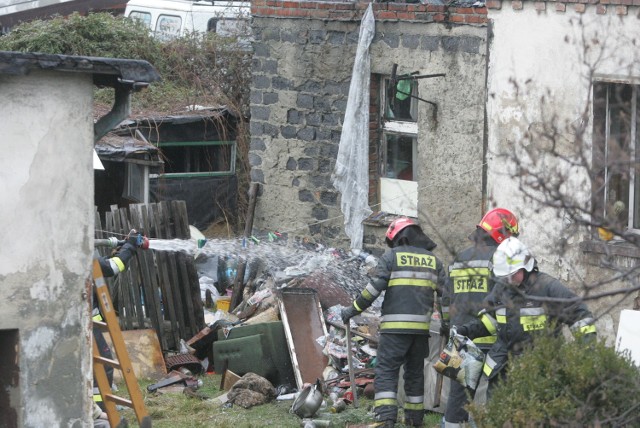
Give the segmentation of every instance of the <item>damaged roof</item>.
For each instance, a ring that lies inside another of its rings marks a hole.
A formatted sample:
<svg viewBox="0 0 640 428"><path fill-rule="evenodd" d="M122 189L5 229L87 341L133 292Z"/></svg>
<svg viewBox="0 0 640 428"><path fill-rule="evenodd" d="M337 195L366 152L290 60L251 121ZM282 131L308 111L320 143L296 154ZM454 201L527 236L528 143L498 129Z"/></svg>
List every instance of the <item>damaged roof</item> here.
<svg viewBox="0 0 640 428"><path fill-rule="evenodd" d="M149 62L142 60L62 55L0 51L0 74L21 75L29 74L33 70L51 70L64 72L87 73L93 74L94 84L98 86L107 86L111 87L122 86L129 86L134 89L146 86L150 83L161 80L160 75Z"/></svg>
<svg viewBox="0 0 640 428"><path fill-rule="evenodd" d="M160 157L160 151L155 145L128 135L119 135L113 132L110 132L99 140L95 145L96 152L101 160L121 162L134 159L149 161L150 165L157 166L164 164Z"/></svg>

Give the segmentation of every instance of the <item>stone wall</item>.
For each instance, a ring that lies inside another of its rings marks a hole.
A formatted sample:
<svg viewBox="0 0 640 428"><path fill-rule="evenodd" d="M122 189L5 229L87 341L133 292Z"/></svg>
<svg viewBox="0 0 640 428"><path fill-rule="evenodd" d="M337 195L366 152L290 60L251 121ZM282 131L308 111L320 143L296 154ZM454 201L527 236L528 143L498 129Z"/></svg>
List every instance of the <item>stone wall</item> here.
<svg viewBox="0 0 640 428"><path fill-rule="evenodd" d="M332 187L331 178L338 149L362 14L368 3L259 1L252 3L254 32L255 36L251 101L251 179L263 184L257 203L254 225L257 229L274 230L320 241L335 246L348 247L349 242L344 233L339 193ZM419 80L419 96L436 104L437 108L425 102L418 102L419 221L441 246L441 256L449 258L446 249L466 245L466 236L474 227L483 212L484 113L487 36L486 9L460 8L415 4L375 3L376 35L371 46L371 70L373 75L390 75L394 63L398 65L398 73L434 74L445 73L445 77ZM365 249L381 251L385 227L368 227L365 232ZM376 121L377 110L372 102L372 136L377 136ZM379 142L372 138L371 151L374 161ZM372 83L372 97L377 94Z"/></svg>

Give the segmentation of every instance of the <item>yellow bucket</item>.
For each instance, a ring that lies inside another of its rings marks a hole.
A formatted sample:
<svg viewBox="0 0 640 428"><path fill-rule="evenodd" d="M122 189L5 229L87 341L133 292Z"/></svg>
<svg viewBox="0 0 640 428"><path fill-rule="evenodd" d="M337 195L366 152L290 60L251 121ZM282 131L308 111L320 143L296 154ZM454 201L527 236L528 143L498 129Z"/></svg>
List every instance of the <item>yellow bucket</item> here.
<svg viewBox="0 0 640 428"><path fill-rule="evenodd" d="M218 310L223 310L221 311L229 312L231 300L231 297L225 296L221 297L219 297L216 302L216 306Z"/></svg>

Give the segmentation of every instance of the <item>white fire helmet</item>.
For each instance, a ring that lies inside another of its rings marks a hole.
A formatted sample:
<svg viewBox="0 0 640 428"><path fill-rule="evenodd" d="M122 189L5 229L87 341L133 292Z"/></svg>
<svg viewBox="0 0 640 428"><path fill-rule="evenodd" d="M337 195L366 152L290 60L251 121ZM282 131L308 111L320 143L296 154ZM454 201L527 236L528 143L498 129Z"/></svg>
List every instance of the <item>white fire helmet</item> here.
<svg viewBox="0 0 640 428"><path fill-rule="evenodd" d="M493 272L496 277L501 277L508 276L523 268L531 273L535 263L535 259L529 249L517 238L512 236L503 241L498 247L495 252L492 260L493 268Z"/></svg>

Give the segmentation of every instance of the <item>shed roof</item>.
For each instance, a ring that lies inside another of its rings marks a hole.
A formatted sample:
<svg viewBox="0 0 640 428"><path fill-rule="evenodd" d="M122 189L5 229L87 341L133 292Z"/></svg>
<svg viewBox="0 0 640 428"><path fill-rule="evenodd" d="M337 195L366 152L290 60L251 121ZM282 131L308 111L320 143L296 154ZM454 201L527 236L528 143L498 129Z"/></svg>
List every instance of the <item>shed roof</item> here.
<svg viewBox="0 0 640 428"><path fill-rule="evenodd" d="M145 86L152 82L160 81L160 75L149 62L142 60L62 55L0 51L0 74L25 75L34 70L51 70L64 72L85 73L92 74L95 85L112 87L123 86L130 86L134 89Z"/></svg>
<svg viewBox="0 0 640 428"><path fill-rule="evenodd" d="M121 162L135 159L149 161L151 165L161 165L163 162L160 157L160 151L155 145L128 135L119 135L114 132L110 132L100 139L95 145L96 152L101 160L106 161L114 161Z"/></svg>

